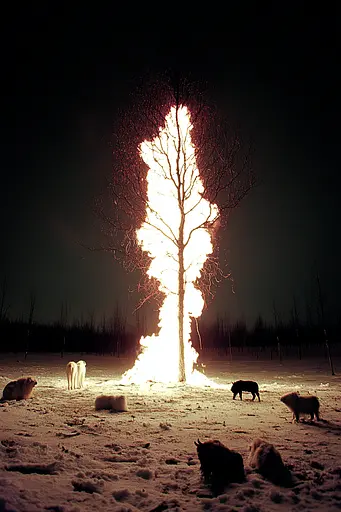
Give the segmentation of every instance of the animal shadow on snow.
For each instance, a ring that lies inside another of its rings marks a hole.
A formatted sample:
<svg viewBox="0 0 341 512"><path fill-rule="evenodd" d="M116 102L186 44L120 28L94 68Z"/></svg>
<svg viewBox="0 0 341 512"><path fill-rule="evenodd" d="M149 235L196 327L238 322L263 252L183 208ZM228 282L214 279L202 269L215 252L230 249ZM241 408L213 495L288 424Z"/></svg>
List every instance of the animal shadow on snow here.
<svg viewBox="0 0 341 512"><path fill-rule="evenodd" d="M321 419L318 421L302 419L301 418L300 423L302 423L305 425L315 427L322 429L333 432L336 435L341 435L341 424L332 422L324 419L319 418Z"/></svg>

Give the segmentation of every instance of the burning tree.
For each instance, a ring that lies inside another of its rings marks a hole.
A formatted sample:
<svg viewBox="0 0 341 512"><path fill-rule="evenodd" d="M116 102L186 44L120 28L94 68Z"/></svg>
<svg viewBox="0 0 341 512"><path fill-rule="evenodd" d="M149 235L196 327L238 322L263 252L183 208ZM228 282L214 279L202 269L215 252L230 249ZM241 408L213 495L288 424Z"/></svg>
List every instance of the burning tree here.
<svg viewBox="0 0 341 512"><path fill-rule="evenodd" d="M145 293L140 305L154 296L161 300L159 330L158 335L142 337L140 343L142 350L133 367L123 375L123 382L143 382L147 381L203 383L207 378L193 368L198 356L190 341L191 318L198 318L201 314L207 294L213 294L213 286L225 275L219 263L218 249L213 248L212 241L220 227L225 227L230 211L235 208L253 185L254 181L250 165L249 152L242 152L239 138L230 136L224 124L193 93L193 88L179 83L174 87L157 83L132 112L126 113L120 130L115 135L113 150L114 167L109 186L113 209L106 214L102 203L97 209L105 223L104 231L110 243L106 247L130 270L138 268L143 271L142 288Z"/></svg>

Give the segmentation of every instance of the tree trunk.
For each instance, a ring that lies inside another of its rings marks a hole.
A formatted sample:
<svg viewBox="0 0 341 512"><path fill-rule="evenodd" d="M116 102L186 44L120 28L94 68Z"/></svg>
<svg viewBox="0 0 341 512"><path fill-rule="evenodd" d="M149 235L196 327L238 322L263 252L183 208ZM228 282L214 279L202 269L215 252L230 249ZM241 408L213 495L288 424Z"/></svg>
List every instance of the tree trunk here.
<svg viewBox="0 0 341 512"><path fill-rule="evenodd" d="M316 279L317 279L318 291L320 307L320 321L322 324L323 331L324 335L325 347L326 349L332 375L334 376L335 374L334 367L332 359L328 340L327 333L325 326L324 304L323 298L320 281L319 275L317 272Z"/></svg>
<svg viewBox="0 0 341 512"><path fill-rule="evenodd" d="M178 305L179 349L179 373L178 378L179 382L185 382L186 380L185 364L184 341L184 258L183 235L183 231L184 223L182 219L179 232L179 264L178 287Z"/></svg>
<svg viewBox="0 0 341 512"><path fill-rule="evenodd" d="M178 119L178 110L180 105L179 98L179 91L176 89L176 123L178 139L177 144L176 170L177 182L177 189L178 203L180 214L180 220L178 242L179 268L178 283L178 321L179 343L179 367L178 382L186 382L185 360L184 341L184 301L185 289L184 276L185 272L184 267L184 233L185 219L184 203L185 199L184 180L180 167L180 156L182 152L182 146L183 142ZM185 154L182 155L185 159Z"/></svg>

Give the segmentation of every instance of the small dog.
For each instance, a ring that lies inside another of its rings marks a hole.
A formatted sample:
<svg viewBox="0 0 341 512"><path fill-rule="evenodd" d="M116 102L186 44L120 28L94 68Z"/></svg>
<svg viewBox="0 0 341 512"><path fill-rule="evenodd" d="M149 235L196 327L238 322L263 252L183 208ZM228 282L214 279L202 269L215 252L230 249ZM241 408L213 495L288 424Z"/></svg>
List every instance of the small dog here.
<svg viewBox="0 0 341 512"><path fill-rule="evenodd" d="M76 389L78 376L78 368L77 363L73 362L75 361L70 361L66 366L67 381L68 385L68 390L71 390Z"/></svg>
<svg viewBox="0 0 341 512"><path fill-rule="evenodd" d="M246 381L241 380L234 382L231 388L231 390L233 393L233 400L235 400L237 394L239 394L240 398L241 401L242 399L242 391L252 393L252 397L253 396L252 400L255 400L256 395L258 397L258 401L260 401L259 388L258 383L253 381Z"/></svg>
<svg viewBox="0 0 341 512"><path fill-rule="evenodd" d="M290 471L284 464L280 454L276 448L271 444L261 439L255 439L250 446L250 450L249 463L250 467L256 469L262 476L276 485L279 485L284 487L288 487L292 486L292 476Z"/></svg>
<svg viewBox="0 0 341 512"><path fill-rule="evenodd" d="M77 387L81 389L81 388L85 387L84 386L86 371L86 362L82 360L81 360L77 362Z"/></svg>
<svg viewBox="0 0 341 512"><path fill-rule="evenodd" d="M293 392L282 396L280 399L293 413L293 420L299 421L300 415L309 414L312 422L314 415L319 422L319 408L320 406L318 398L315 396L300 396L297 392Z"/></svg>
<svg viewBox="0 0 341 512"><path fill-rule="evenodd" d="M205 483L211 485L212 491L216 494L222 493L228 484L233 482L240 483L245 481L245 474L243 460L242 456L237 452L229 449L218 440L210 440L202 443L198 438L198 441L194 443L197 448L197 452L200 463L202 475Z"/></svg>
<svg viewBox="0 0 341 512"><path fill-rule="evenodd" d="M122 395L120 396L111 396L101 395L96 398L95 403L95 410L99 410L103 409L110 410L117 412L127 412L127 402L126 397Z"/></svg>
<svg viewBox="0 0 341 512"><path fill-rule="evenodd" d="M30 398L34 387L37 385L37 381L31 377L27 377L25 378L20 378L14 381L9 382L5 387L3 391L2 401L9 400L17 400L17 401Z"/></svg>

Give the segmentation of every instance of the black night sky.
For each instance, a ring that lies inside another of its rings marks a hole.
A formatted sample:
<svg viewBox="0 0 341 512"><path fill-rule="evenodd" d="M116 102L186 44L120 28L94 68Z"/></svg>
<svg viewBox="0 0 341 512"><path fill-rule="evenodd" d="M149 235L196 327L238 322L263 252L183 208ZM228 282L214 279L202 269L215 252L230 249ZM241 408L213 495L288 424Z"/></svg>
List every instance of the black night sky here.
<svg viewBox="0 0 341 512"><path fill-rule="evenodd" d="M53 321L59 318L61 302L67 301L71 308L70 319L84 317L93 311L99 320L104 312L109 316L118 301L126 312L129 323L134 323L133 310L138 297L129 292L132 280L106 253L91 253L79 245L96 241L99 225L92 213L92 198L102 191L111 165L110 139L117 109L124 107L138 80L149 72L177 69L193 78L205 81L215 102L244 134L252 139L255 148L254 165L259 183L234 213L224 237L234 281L234 295L229 280L221 285L206 314L213 319L217 313L230 315L233 320L243 317L251 325L259 313L271 322L273 300L283 319L289 316L294 294L302 317L315 285L314 272L319 271L328 314L334 319L340 315L341 263L340 220L339 127L338 119L340 82L338 78L340 58L336 25L336 11L315 12L298 1L292 10L273 6L246 13L226 12L223 28L193 24L191 36L184 37L179 22L171 39L169 29L157 33L148 27L121 24L114 9L58 11L48 3L41 7L16 8L6 21L5 43L2 48L2 92L1 183L1 226L0 279L7 278L11 317L28 316L30 291L36 293L36 317L38 321Z"/></svg>

